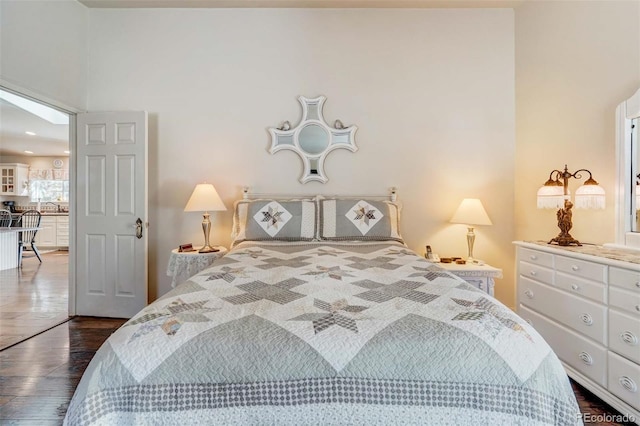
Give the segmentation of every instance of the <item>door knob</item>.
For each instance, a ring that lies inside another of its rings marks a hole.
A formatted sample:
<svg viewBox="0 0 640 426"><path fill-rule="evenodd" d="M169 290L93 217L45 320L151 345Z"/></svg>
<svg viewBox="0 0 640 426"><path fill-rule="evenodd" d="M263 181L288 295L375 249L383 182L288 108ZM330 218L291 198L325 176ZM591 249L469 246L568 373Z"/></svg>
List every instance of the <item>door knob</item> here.
<svg viewBox="0 0 640 426"><path fill-rule="evenodd" d="M136 221L136 226L135 224L136 230L136 237L139 239L141 239L143 235L143 230L142 221L139 217Z"/></svg>

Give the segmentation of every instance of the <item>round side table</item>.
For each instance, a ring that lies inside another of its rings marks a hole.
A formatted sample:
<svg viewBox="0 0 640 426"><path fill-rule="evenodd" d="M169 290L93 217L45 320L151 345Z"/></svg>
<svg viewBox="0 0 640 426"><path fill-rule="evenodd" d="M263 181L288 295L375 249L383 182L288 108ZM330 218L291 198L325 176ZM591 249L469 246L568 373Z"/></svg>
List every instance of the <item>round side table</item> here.
<svg viewBox="0 0 640 426"><path fill-rule="evenodd" d="M171 287L173 288L178 284L182 283L192 276L198 273L212 264L215 260L220 258L227 253L227 249L222 246L215 246L220 251L207 253L200 253L197 251L183 252L179 252L178 249L173 249L171 253L166 275L172 277Z"/></svg>

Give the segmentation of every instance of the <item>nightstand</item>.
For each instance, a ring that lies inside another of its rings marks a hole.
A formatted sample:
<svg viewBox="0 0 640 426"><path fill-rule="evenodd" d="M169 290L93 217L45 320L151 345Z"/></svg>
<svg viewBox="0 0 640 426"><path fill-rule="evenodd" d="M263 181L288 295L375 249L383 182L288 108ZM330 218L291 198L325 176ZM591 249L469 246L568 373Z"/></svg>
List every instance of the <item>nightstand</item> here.
<svg viewBox="0 0 640 426"><path fill-rule="evenodd" d="M215 260L220 258L227 253L227 249L222 246L216 246L218 252L200 253L197 251L183 252L179 252L178 249L172 249L166 275L172 277L171 287L173 287L187 280L187 279L203 270L212 264Z"/></svg>
<svg viewBox="0 0 640 426"><path fill-rule="evenodd" d="M457 276L463 279L472 285L494 297L494 278L502 278L502 270L486 264L481 265L470 263L463 264L449 263L437 263L436 265Z"/></svg>

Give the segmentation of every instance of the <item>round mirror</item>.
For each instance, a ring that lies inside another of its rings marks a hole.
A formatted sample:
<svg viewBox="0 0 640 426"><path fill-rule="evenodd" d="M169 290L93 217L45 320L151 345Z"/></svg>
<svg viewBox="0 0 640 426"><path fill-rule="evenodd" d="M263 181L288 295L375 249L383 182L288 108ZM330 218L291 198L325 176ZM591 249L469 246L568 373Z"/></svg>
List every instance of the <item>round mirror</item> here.
<svg viewBox="0 0 640 426"><path fill-rule="evenodd" d="M316 155L321 153L329 146L330 140L330 136L327 130L321 126L316 124L309 124L300 131L298 138L301 149L306 153L312 155Z"/></svg>

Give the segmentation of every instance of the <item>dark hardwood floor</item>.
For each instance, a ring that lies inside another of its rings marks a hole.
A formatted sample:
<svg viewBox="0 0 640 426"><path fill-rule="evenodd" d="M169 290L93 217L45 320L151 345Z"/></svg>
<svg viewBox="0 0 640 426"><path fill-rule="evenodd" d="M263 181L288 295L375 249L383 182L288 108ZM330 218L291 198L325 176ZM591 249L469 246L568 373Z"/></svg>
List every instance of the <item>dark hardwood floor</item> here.
<svg viewBox="0 0 640 426"><path fill-rule="evenodd" d="M77 317L67 322L0 352L0 424L4 425L37 426L58 425L62 423L67 407L82 374L98 348L126 320Z"/></svg>
<svg viewBox="0 0 640 426"><path fill-rule="evenodd" d="M0 423L4 426L45 426L61 424L69 402L84 370L99 347L126 320L83 317L76 317L64 323L16 345L0 351ZM604 419L620 416L616 411L576 383L572 382L581 410L593 418L600 415ZM584 423L590 425L619 425L624 423L605 421Z"/></svg>

